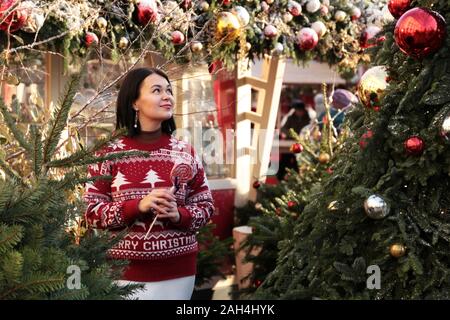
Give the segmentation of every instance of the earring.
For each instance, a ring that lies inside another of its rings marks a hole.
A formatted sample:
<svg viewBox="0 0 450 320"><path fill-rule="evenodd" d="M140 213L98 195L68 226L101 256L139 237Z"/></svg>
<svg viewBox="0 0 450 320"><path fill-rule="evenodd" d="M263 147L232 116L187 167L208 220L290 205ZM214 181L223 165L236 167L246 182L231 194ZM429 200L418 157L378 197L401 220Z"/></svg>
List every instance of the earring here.
<svg viewBox="0 0 450 320"><path fill-rule="evenodd" d="M136 110L135 115L135 117L134 128L136 128L137 130L138 126L138 111L140 110Z"/></svg>

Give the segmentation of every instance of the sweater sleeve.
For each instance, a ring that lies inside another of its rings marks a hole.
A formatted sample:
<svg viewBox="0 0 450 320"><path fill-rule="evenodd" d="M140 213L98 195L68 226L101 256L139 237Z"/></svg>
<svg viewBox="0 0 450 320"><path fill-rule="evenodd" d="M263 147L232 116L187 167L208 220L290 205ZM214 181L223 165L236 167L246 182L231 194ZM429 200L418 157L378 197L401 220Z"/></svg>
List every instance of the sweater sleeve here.
<svg viewBox="0 0 450 320"><path fill-rule="evenodd" d="M185 205L177 208L180 214L180 221L174 225L181 229L184 229L193 232L195 232L203 226L207 224L214 212L214 205L212 195L210 191L208 183L204 169L198 157L194 156L196 160L194 164L196 167L196 173L193 178L188 184L189 188Z"/></svg>
<svg viewBox="0 0 450 320"><path fill-rule="evenodd" d="M87 225L99 229L109 229L120 228L130 224L140 215L138 204L140 199L136 199L121 201L112 201L111 192L111 180L99 179L92 183L86 183L83 199L87 205L85 216ZM111 165L111 161L106 161L88 166L88 177L93 177L108 176L112 175ZM100 152L95 155L99 156Z"/></svg>

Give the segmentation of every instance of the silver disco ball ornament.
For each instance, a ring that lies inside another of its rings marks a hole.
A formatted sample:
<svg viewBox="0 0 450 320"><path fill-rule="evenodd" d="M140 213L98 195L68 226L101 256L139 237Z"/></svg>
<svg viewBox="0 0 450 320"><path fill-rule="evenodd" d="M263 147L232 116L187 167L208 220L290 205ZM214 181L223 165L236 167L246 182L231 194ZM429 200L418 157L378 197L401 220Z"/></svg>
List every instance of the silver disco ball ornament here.
<svg viewBox="0 0 450 320"><path fill-rule="evenodd" d="M373 219L383 219L389 214L390 210L389 204L381 197L377 195L371 195L365 200L364 204L364 208L367 215L369 217Z"/></svg>

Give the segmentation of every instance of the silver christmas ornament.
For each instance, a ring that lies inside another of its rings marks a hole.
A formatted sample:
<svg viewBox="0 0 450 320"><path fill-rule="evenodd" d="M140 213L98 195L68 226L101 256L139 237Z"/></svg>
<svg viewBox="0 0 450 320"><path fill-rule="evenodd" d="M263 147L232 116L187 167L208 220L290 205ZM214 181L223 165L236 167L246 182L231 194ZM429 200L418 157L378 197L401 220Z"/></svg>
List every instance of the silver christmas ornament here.
<svg viewBox="0 0 450 320"><path fill-rule="evenodd" d="M367 215L369 217L373 219L382 219L386 217L389 213L390 209L389 205L384 199L377 195L371 195L365 200L364 204L364 208Z"/></svg>

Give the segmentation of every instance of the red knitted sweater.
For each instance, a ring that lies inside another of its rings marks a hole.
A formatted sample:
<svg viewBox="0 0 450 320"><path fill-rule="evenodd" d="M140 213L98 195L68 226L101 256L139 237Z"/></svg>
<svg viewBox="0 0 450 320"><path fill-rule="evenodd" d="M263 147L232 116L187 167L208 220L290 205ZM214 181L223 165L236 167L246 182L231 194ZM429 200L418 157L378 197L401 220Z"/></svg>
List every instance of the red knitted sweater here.
<svg viewBox="0 0 450 320"><path fill-rule="evenodd" d="M193 275L196 271L196 260L198 245L195 236L196 231L208 222L214 211L213 200L201 161L192 148L186 143L168 135L163 135L154 143L143 143L128 137L119 138L96 154L98 156L131 150L149 151L150 157L134 156L105 161L89 166L89 177L112 175L113 180L99 179L92 183L87 183L84 198L87 204L86 216L87 224L95 228L108 229L114 234L127 229L126 236L108 252L111 257L117 259L129 259L130 263L123 276L124 280L145 282L158 281ZM179 189L175 194L181 219L176 225L167 220L157 220L147 238L145 236L154 216L150 213L142 214L138 208L139 200L148 194L154 188L169 188L173 186L175 176L178 177Z"/></svg>

